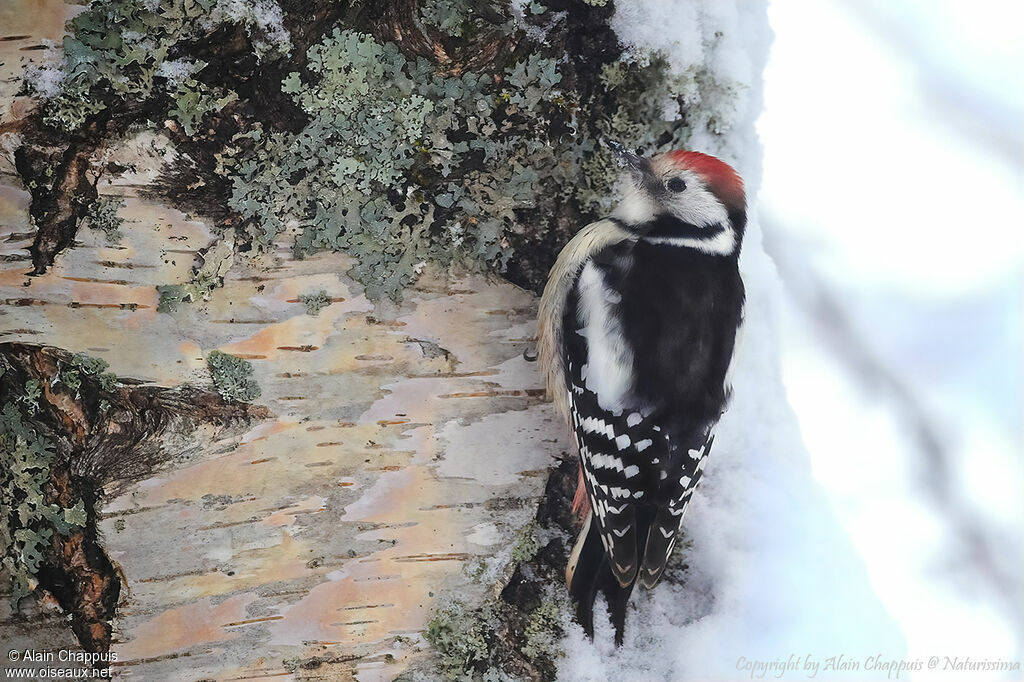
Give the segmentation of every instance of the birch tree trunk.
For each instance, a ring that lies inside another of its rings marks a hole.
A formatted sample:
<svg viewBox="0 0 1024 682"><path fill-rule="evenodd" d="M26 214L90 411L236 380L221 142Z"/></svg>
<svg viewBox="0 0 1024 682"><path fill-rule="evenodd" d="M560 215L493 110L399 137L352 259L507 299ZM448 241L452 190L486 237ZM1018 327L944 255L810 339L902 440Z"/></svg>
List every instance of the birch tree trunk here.
<svg viewBox="0 0 1024 682"><path fill-rule="evenodd" d="M249 11L227 2L97 0L88 9L49 2L11 2L4 10L4 174L0 194L0 352L10 367L2 403L36 405L24 383L33 377L46 388L29 418L46 419L59 455L53 471L64 471L88 504L85 530L59 532L46 566L63 567L59 543L84 533L103 580L120 587L110 612L94 608L81 577L63 577L69 596L43 570L20 609L2 612L0 638L17 649L113 651L113 675L143 679L382 679L493 674L550 680L567 607L559 580L573 523L567 509L575 474L564 429L544 400L541 378L531 362L536 295L558 248L575 230L608 208L617 169L597 141L607 135L650 152L677 146L712 127L711 93L724 85L709 69L674 76L657 56L645 63L624 55L609 24L613 4L579 0L515 5L483 2L257 3ZM207 362L215 349L248 361L262 393L246 407L212 386ZM108 363L106 388L70 389L65 373L71 353L85 353ZM156 41L125 57L134 32L109 18L119 11L149 26ZM131 443L93 467L97 444L113 432L134 434ZM84 50L109 73L76 79L72 52ZM65 613L76 610L97 631L91 640L65 626ZM64 21L76 15L65 54L34 48L65 35ZM74 412L97 441L73 437L64 416ZM383 101L352 138L336 132ZM357 80L359 108L336 111ZM30 92L15 96L23 72Z"/></svg>

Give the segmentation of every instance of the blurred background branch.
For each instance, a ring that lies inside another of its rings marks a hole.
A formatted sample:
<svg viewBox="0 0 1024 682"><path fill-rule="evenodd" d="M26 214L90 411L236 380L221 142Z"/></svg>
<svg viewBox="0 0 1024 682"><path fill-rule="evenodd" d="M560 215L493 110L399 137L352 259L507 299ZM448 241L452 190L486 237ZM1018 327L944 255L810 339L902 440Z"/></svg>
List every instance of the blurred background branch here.
<svg viewBox="0 0 1024 682"><path fill-rule="evenodd" d="M764 247L775 263L786 293L813 327L822 344L845 369L848 380L861 386L874 399L887 404L911 436L916 458L915 466L921 490L948 526L955 539L959 560L972 565L997 602L1006 608L1010 617L1017 617L1022 597L1021 585L1015 576L999 559L999 540L991 536L984 520L963 494L951 462L952 455L942 431L902 378L888 367L871 349L845 310L840 298L822 275L800 256L800 244L787 242L787 236L775 217L762 215L761 222L764 233ZM866 461L871 453L864 453Z"/></svg>

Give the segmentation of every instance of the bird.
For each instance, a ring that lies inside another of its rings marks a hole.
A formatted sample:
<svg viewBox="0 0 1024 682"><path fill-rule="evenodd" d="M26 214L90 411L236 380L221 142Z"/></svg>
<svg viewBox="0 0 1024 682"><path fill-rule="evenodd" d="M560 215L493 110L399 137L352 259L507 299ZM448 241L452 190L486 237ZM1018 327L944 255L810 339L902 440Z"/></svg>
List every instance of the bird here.
<svg viewBox="0 0 1024 682"><path fill-rule="evenodd" d="M627 603L636 584L651 589L661 580L681 527L684 514L703 473L714 438L714 429L725 410L731 394L729 371L743 319L745 292L738 261L747 222L744 182L731 166L712 155L681 149L644 157L612 141L607 142L623 166L622 197L607 217L585 226L562 248L551 270L539 304L537 350L548 393L569 428L580 460L573 509L582 527L567 561L566 582L584 632L593 639L594 601L599 594L605 595L618 646L623 643Z"/></svg>

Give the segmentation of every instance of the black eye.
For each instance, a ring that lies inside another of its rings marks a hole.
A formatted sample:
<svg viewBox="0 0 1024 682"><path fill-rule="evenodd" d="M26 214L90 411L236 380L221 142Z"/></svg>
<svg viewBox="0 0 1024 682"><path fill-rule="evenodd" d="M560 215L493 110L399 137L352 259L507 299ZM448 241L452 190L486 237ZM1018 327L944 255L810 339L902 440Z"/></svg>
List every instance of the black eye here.
<svg viewBox="0 0 1024 682"><path fill-rule="evenodd" d="M686 188L686 184L683 179L677 176L672 178L667 181L665 185L667 189L673 192L683 192Z"/></svg>

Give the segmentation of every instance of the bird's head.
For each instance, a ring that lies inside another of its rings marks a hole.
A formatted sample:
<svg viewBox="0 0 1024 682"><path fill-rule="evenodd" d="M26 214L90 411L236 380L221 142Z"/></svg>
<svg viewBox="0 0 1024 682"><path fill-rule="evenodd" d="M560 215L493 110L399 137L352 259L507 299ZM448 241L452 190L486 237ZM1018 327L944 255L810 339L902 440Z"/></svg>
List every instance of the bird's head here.
<svg viewBox="0 0 1024 682"><path fill-rule="evenodd" d="M609 147L616 153L626 170L625 194L612 215L642 239L652 243L691 248L710 254L727 255L738 253L746 222L746 206L743 182L735 170L724 162L710 155L692 151L673 151L646 158L631 152L614 142L608 142Z"/></svg>

